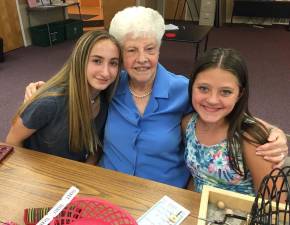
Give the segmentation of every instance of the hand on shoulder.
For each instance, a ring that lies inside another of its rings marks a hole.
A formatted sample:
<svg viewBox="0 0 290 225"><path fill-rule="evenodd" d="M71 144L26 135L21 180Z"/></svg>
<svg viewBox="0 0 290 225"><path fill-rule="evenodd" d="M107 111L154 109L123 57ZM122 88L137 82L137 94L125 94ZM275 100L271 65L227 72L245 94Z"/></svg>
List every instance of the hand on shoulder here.
<svg viewBox="0 0 290 225"><path fill-rule="evenodd" d="M266 144L258 146L256 149L256 154L264 157L264 159L270 161L274 163L273 167L278 168L282 167L288 154L287 138L284 132L280 129L276 127L274 127L270 129L270 134L268 138L268 142Z"/></svg>
<svg viewBox="0 0 290 225"><path fill-rule="evenodd" d="M44 84L46 83L43 81L39 81L37 82L33 82L31 83L27 86L26 87L25 91L24 102L25 102L30 99L31 99L31 98L40 87Z"/></svg>

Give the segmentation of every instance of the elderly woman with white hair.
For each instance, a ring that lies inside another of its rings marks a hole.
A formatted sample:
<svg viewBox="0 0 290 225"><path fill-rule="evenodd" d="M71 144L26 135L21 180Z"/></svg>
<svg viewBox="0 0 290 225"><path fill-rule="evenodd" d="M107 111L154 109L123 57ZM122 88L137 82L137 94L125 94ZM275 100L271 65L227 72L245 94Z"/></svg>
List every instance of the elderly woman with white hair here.
<svg viewBox="0 0 290 225"><path fill-rule="evenodd" d="M102 167L180 187L186 187L190 175L185 165L184 158L184 149L182 145L182 137L180 124L183 116L192 111L187 92L188 78L170 72L158 63L161 40L165 30L165 25L162 16L155 10L139 6L127 8L117 13L112 20L109 31L121 44L124 66L125 70L121 72L118 86L109 107L103 143L103 155L99 163ZM270 135L275 141L259 147L265 150L261 154L267 155L269 160L278 163L283 162L284 157L280 157L281 153L287 151L286 138L283 132L279 129L274 129ZM40 83L32 83L27 87L26 98L31 95Z"/></svg>
<svg viewBox="0 0 290 225"><path fill-rule="evenodd" d="M158 12L150 8L138 7L130 7L118 12L111 21L109 32L120 42L123 53L123 61L125 70L121 73L119 84L112 102L109 109L107 121L105 129L104 146L104 154L101 160L100 165L106 168L112 169L133 175L181 187L185 186L189 178L189 174L185 166L184 159L184 152L181 146L182 140L180 126L180 122L183 116L191 111L186 90L188 85L188 79L183 76L178 76L166 70L162 65L158 63L161 40L165 30L164 20Z"/></svg>
<svg viewBox="0 0 290 225"><path fill-rule="evenodd" d="M180 187L185 187L188 181L189 175L184 162L184 153L180 123L183 116L192 110L190 106L187 91L188 79L183 76L171 73L158 63L161 40L165 30L164 20L158 12L150 8L138 7L131 7L118 12L111 21L109 32L120 42L123 53L123 61L125 70L121 74L119 84L114 97L110 105L105 129L104 146L104 153L99 165L103 167L123 172L128 174L150 179ZM278 160L282 161L279 155Z"/></svg>

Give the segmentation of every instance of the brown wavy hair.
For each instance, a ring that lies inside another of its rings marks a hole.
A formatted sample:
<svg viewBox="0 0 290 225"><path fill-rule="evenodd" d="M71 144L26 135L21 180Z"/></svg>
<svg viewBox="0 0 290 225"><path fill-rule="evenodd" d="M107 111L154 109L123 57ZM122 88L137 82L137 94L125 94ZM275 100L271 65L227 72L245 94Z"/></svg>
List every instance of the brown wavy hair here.
<svg viewBox="0 0 290 225"><path fill-rule="evenodd" d="M250 143L257 145L266 143L269 135L268 129L259 121L252 116L248 109L249 89L248 70L245 62L240 53L233 49L219 48L213 48L201 56L196 63L192 74L190 78L188 91L190 104L191 104L192 94L192 87L198 74L208 69L219 68L232 73L237 79L239 83L239 88L240 96L232 111L226 118L229 124L229 127L227 133L227 137L228 155L230 159L230 166L240 175L246 177L246 173L247 169L243 154L244 147L243 142L245 140ZM240 168L239 163L240 159L244 168ZM239 157L242 156L242 159Z"/></svg>

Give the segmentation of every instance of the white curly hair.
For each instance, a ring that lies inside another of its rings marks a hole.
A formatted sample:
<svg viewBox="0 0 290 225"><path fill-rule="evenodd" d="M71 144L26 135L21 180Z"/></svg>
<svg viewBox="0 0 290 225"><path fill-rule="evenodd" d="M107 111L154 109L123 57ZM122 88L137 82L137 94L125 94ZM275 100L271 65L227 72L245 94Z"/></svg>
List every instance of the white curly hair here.
<svg viewBox="0 0 290 225"><path fill-rule="evenodd" d="M151 8L147 8L142 6L136 6L132 7L128 7L123 10L116 13L112 20L110 24L109 33L115 37L119 41L122 46L125 37L129 36L133 38L144 37L156 37L157 42L160 47L162 37L165 31L165 25L163 17L159 13L159 12Z"/></svg>

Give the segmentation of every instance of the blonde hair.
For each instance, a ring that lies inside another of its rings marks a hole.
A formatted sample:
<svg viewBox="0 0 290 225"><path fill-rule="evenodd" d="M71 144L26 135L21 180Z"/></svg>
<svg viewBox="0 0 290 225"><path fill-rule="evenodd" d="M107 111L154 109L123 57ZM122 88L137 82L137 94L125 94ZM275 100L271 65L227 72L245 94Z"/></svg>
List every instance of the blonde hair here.
<svg viewBox="0 0 290 225"><path fill-rule="evenodd" d="M17 112L14 120L23 113L23 112L30 104L39 99L50 96L60 96L64 95L68 97L68 109L69 145L71 150L75 152L79 152L84 149L87 149L93 155L97 146L100 142L93 125L92 118L93 118L92 113L88 83L86 73L89 55L93 47L98 41L105 40L110 40L117 46L119 53L119 58L121 61L121 52L120 47L116 39L105 31L89 31L80 37L74 48L74 49L68 60L59 72L50 79L40 88L32 98L23 104L21 106ZM106 100L109 102L113 95L118 82L119 76L116 79L106 90L102 91L105 95ZM119 75L121 63L119 63L119 68L118 73Z"/></svg>

